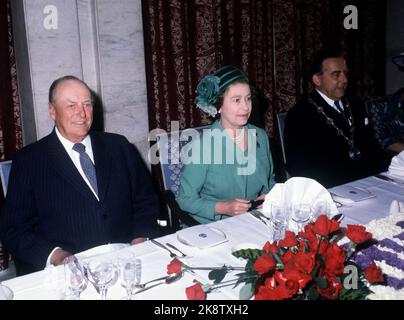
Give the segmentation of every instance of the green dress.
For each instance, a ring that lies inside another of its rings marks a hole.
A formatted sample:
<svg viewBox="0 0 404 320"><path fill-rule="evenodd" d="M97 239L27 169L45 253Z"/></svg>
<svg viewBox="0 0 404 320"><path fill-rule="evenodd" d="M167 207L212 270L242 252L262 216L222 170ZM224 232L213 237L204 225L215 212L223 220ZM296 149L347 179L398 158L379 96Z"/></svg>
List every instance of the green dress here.
<svg viewBox="0 0 404 320"><path fill-rule="evenodd" d="M235 145L233 141L225 132L219 121L215 121L209 129L205 129L200 139L196 139L191 142L184 158L185 165L181 174L181 182L177 201L180 207L191 214L199 223L209 223L229 216L215 214L215 208L216 202L231 200L237 198L251 200L262 194L268 193L275 183L273 175L273 167L268 138L265 131L255 126L247 124L248 134L248 149L243 151Z"/></svg>

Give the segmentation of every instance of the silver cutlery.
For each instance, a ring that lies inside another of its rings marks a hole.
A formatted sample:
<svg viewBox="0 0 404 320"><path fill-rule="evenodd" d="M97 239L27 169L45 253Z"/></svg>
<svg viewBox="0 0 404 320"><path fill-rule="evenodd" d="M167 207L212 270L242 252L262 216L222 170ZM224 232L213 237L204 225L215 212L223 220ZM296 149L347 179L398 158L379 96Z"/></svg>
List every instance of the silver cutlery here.
<svg viewBox="0 0 404 320"><path fill-rule="evenodd" d="M173 245L169 243L166 243L166 247L167 246L175 250L181 254L183 258L184 257L187 257L187 255L183 253L183 252Z"/></svg>
<svg viewBox="0 0 404 320"><path fill-rule="evenodd" d="M141 289L137 291L132 295L135 295L141 293L157 286L164 284L170 284L175 282L182 278L183 274L182 272L178 272L180 273L175 273L168 276L161 278L165 280L158 283ZM159 279L156 279L152 281L156 281ZM148 283L147 281L145 284ZM151 282L150 280L149 283Z"/></svg>
<svg viewBox="0 0 404 320"><path fill-rule="evenodd" d="M159 247L164 249L169 252L170 256L170 257L175 258L179 256L173 252L164 245L161 243L153 239L150 240L150 241L157 246L159 246Z"/></svg>
<svg viewBox="0 0 404 320"><path fill-rule="evenodd" d="M250 214L259 220L266 225L266 226L271 227L269 223L269 221L266 217L264 218L261 216L265 216L263 214L256 210L253 210L249 212Z"/></svg>
<svg viewBox="0 0 404 320"><path fill-rule="evenodd" d="M373 176L382 180L398 184L404 184L404 182L396 180L383 174L377 174Z"/></svg>

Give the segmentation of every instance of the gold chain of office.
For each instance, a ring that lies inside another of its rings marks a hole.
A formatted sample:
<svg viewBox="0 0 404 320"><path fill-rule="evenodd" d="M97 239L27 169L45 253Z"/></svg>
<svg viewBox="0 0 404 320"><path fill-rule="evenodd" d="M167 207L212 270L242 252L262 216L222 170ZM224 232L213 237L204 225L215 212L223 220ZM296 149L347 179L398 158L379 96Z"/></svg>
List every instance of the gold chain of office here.
<svg viewBox="0 0 404 320"><path fill-rule="evenodd" d="M348 107L349 114L348 116L351 123L350 128L350 133L351 137L350 139L344 134L342 130L335 125L334 120L327 116L324 111L323 107L319 106L311 97L309 97L308 102L316 107L316 111L320 114L321 114L325 117L327 124L334 128L339 136L341 136L345 139L348 144L350 148L349 153L349 157L353 160L359 160L361 157L361 152L354 146L354 142L353 138L354 134L354 124L352 116L350 111Z"/></svg>

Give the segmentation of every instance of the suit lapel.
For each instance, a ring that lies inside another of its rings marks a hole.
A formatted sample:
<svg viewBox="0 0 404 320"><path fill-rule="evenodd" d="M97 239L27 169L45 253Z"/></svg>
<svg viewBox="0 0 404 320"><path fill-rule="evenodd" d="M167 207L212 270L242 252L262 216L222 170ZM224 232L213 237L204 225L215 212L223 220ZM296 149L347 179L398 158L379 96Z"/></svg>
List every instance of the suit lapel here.
<svg viewBox="0 0 404 320"><path fill-rule="evenodd" d="M95 133L90 133L94 158L96 171L98 190L98 194L100 202L104 201L106 191L109 183L111 170L111 164L112 160L111 153L104 141L100 139L99 135Z"/></svg>
<svg viewBox="0 0 404 320"><path fill-rule="evenodd" d="M350 129L348 122L345 119L339 112L332 107L320 96L316 90L314 90L312 96L314 101L320 105L323 109L325 114L334 121L334 123L337 127L343 131L345 135L349 135ZM345 110L345 104L343 107L344 107Z"/></svg>
<svg viewBox="0 0 404 320"><path fill-rule="evenodd" d="M50 159L50 164L53 168L62 178L66 180L70 183L81 193L87 197L91 199L96 200L92 192L84 180L75 166L73 162L60 141L57 136L54 129L53 132L48 136L49 140L48 147L48 152Z"/></svg>

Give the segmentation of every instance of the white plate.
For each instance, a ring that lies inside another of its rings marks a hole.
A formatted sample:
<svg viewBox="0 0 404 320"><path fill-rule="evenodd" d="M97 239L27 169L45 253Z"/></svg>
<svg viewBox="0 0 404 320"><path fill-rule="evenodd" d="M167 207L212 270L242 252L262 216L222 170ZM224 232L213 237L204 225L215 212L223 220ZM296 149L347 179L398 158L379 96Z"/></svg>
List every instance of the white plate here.
<svg viewBox="0 0 404 320"><path fill-rule="evenodd" d="M227 241L228 240L224 232L220 230L213 227L209 227L205 225L196 225L198 226L191 227L181 230L177 232L177 237L178 241L185 245L202 249L215 246Z"/></svg>
<svg viewBox="0 0 404 320"><path fill-rule="evenodd" d="M12 300L14 296L14 295L11 289L8 287L0 284L0 300Z"/></svg>
<svg viewBox="0 0 404 320"><path fill-rule="evenodd" d="M95 256L108 253L122 249L127 247L131 245L127 243L109 243L111 244L107 244L95 247L79 253L74 255L79 258L84 259Z"/></svg>

